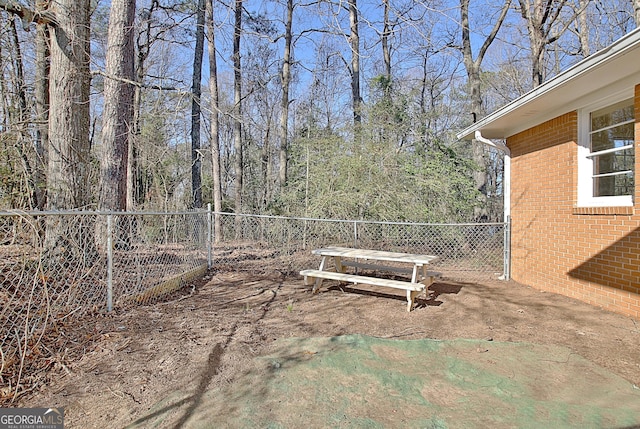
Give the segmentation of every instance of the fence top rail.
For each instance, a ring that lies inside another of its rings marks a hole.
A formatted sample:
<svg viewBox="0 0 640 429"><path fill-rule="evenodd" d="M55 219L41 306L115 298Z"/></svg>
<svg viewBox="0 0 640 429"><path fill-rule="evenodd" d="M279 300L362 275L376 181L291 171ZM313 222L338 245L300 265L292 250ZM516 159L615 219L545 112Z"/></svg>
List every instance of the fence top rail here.
<svg viewBox="0 0 640 429"><path fill-rule="evenodd" d="M508 222L490 222L444 223L422 222L377 221L360 219L328 219L318 218L296 217L242 213L222 212L209 211L206 209L195 209L193 210L171 211L108 211L86 210L63 210L59 211L55 210L44 211L36 210L0 210L0 217L31 216L67 216L88 215L101 216L116 215L120 216L125 215L139 215L143 216L154 215L181 215L208 214L252 218L278 219L287 220L308 221L338 223L361 224L396 225L403 226L504 226Z"/></svg>
<svg viewBox="0 0 640 429"><path fill-rule="evenodd" d="M101 216L110 215L181 215L204 214L210 213L205 209L201 209L197 210L169 211L107 211L85 210L68 210L60 211L52 210L46 211L32 210L28 211L20 210L16 210L0 211L0 217L21 216L50 216L52 215L61 216L84 215L82 216L93 215L97 215Z"/></svg>
<svg viewBox="0 0 640 429"><path fill-rule="evenodd" d="M271 215L250 214L240 213L240 214L228 212L212 212L212 214L217 215L244 217L266 218L273 219L308 221L316 221L342 223L362 223L371 224L394 225L428 226L502 226L507 224L507 222L483 222L451 223L432 223L410 222L386 221L378 221L359 219L361 220L351 219L352 220L344 219L309 218L303 217L291 217Z"/></svg>

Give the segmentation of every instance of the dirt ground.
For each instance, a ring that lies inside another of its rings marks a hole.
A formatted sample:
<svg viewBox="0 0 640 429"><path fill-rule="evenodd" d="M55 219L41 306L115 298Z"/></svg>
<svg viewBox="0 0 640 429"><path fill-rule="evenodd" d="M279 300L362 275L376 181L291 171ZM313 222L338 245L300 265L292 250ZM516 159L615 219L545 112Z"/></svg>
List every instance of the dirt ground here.
<svg viewBox="0 0 640 429"><path fill-rule="evenodd" d="M323 337L358 334L384 339L476 339L497 342L523 342L564 347L640 387L640 322L565 297L543 292L510 281L479 285L440 281L431 286L428 299L419 299L415 310L407 314L404 293L370 287L339 287L334 281L314 296L300 278L274 272L257 276L239 272L214 272L164 302L122 310L83 321L96 339L80 359L63 363L46 387L19 402L20 407L64 407L66 428L185 427L208 388L232 386L252 367L255 358L272 352L277 339ZM161 424L154 418L159 402L167 402ZM175 391L190 392L187 396L171 397Z"/></svg>

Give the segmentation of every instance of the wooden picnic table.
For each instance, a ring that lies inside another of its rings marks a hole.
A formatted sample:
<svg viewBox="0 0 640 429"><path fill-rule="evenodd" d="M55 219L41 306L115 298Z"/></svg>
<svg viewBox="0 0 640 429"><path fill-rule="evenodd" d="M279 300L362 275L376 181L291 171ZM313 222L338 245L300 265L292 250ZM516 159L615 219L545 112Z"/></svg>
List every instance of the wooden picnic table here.
<svg viewBox="0 0 640 429"><path fill-rule="evenodd" d="M314 284L313 293L317 292L321 286L323 279L328 279L347 282L403 289L407 291L407 311L411 311L416 296L425 292L439 274L434 272L427 271L427 265L439 258L437 256L344 247L332 246L313 250L312 253L322 257L318 270L304 270L299 273L304 277L306 285ZM411 274L411 279L407 281L389 279L374 275L383 271L391 271ZM374 276L369 276L347 273L348 267L367 269L373 271ZM333 260L333 267L329 267L329 260Z"/></svg>

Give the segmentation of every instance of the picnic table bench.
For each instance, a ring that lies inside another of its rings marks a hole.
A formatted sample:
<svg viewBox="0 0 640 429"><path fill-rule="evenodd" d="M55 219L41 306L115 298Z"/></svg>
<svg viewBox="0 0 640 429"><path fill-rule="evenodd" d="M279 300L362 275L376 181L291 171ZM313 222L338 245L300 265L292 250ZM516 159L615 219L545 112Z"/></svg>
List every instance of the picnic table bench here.
<svg viewBox="0 0 640 429"><path fill-rule="evenodd" d="M300 270L300 275L304 276L305 285L314 285L313 293L317 292L322 285L323 279L335 280L343 282L350 282L356 284L365 284L407 290L407 311L411 311L416 297L427 289L440 274L427 270L427 265L436 260L437 256L352 248L331 246L326 248L316 249L311 252L322 257L319 269ZM388 279L388 278L347 273L347 267L371 270L375 272L382 271L390 271L411 274L410 281ZM328 260L333 260L333 267L328 266ZM389 265L393 262L397 265Z"/></svg>

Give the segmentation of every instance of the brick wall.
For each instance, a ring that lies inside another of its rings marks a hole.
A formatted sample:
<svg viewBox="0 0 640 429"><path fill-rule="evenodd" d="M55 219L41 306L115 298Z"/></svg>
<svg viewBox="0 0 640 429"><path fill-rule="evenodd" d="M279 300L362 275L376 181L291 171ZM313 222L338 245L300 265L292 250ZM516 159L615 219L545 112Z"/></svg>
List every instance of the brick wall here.
<svg viewBox="0 0 640 429"><path fill-rule="evenodd" d="M635 318L640 319L640 84L635 89L636 143L635 207L577 208L577 112L571 112L506 139L512 156L511 216L512 220L512 279L539 289L561 294Z"/></svg>

